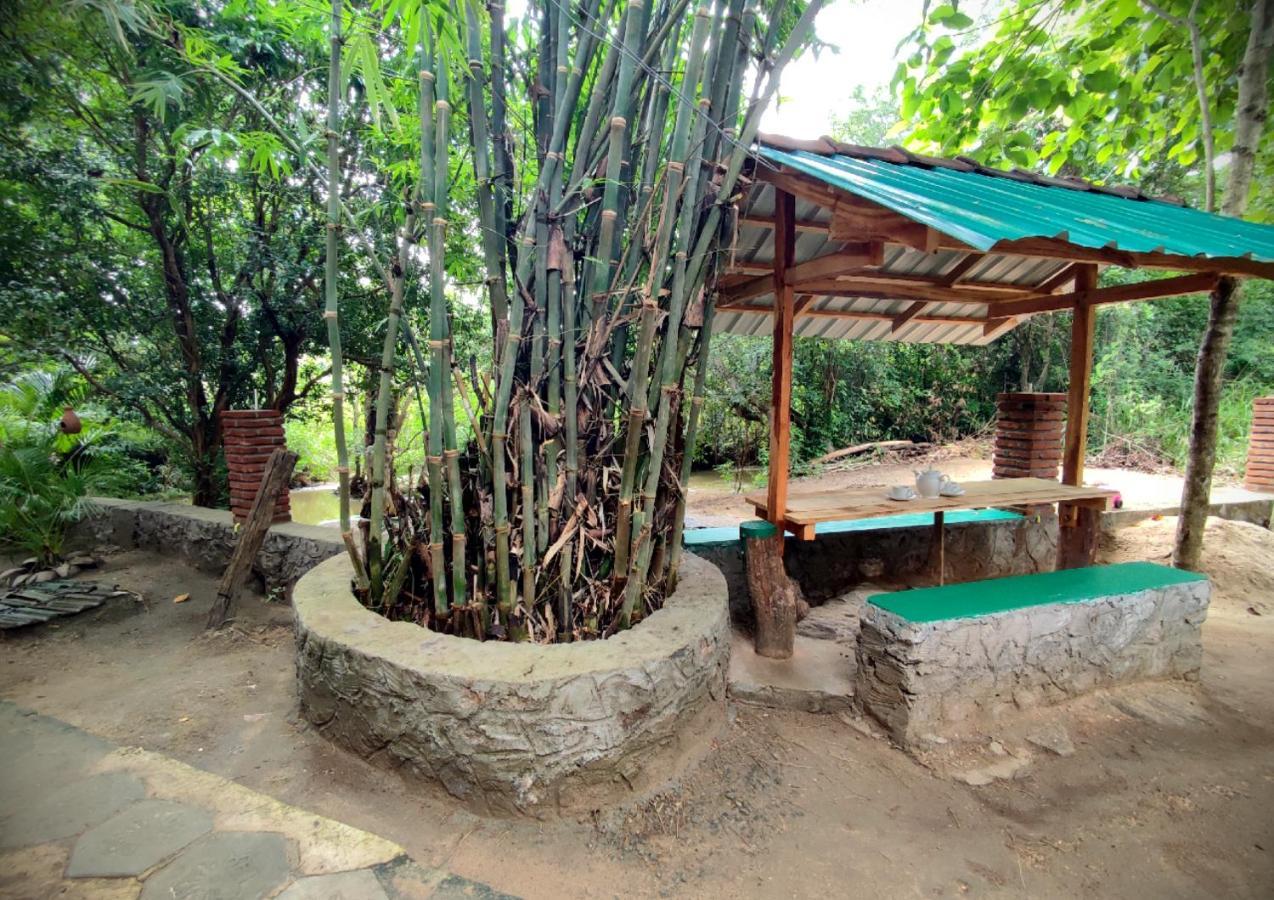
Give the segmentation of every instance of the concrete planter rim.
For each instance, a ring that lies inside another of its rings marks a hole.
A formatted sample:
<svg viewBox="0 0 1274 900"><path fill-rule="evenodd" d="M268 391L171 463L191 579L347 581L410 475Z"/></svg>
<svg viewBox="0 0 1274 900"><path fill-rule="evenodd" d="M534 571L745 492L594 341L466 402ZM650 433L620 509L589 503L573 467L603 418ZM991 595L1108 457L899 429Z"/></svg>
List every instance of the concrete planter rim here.
<svg viewBox="0 0 1274 900"><path fill-rule="evenodd" d="M484 682L529 683L603 672L636 664L656 664L666 660L680 649L716 635L717 615L706 614L715 605L724 610L726 587L718 568L691 553L682 556L678 587L661 608L633 627L604 639L562 644L517 643L502 641L482 641L436 632L414 623L389 620L359 603L351 590L352 566L346 553L324 560L300 578L293 591L293 607L299 628L402 667Z"/></svg>

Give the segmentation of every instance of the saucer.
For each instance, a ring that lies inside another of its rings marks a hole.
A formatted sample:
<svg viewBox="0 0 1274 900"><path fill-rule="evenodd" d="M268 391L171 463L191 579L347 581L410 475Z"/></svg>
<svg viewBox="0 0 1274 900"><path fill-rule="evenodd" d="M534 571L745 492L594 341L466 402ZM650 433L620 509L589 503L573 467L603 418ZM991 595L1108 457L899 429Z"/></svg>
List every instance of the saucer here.
<svg viewBox="0 0 1274 900"><path fill-rule="evenodd" d="M897 501L908 501L916 499L916 492L911 487L903 485L898 485L890 489L887 495L889 499Z"/></svg>
<svg viewBox="0 0 1274 900"><path fill-rule="evenodd" d="M965 490L962 486L956 485L949 485L943 487L940 492L941 496L948 497L958 497L965 494Z"/></svg>

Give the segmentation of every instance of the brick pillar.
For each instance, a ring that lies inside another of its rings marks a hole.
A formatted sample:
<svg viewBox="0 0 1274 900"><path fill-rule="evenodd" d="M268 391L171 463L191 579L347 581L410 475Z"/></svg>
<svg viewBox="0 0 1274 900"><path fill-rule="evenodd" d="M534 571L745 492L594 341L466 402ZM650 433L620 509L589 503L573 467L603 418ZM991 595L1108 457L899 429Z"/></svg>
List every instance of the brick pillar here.
<svg viewBox="0 0 1274 900"><path fill-rule="evenodd" d="M224 449L229 475L230 507L236 521L244 521L247 517L260 485L268 459L275 449L285 446L282 414L272 410L228 410L221 414ZM290 521L290 504L286 488L276 501L274 523Z"/></svg>
<svg viewBox="0 0 1274 900"><path fill-rule="evenodd" d="M1255 399L1249 443L1245 482L1246 488L1253 491L1274 493L1274 396Z"/></svg>
<svg viewBox="0 0 1274 900"><path fill-rule="evenodd" d="M997 422L993 458L993 478L1032 477L1054 479L1058 477L1063 448L1067 395L1062 393L1002 393L997 396Z"/></svg>

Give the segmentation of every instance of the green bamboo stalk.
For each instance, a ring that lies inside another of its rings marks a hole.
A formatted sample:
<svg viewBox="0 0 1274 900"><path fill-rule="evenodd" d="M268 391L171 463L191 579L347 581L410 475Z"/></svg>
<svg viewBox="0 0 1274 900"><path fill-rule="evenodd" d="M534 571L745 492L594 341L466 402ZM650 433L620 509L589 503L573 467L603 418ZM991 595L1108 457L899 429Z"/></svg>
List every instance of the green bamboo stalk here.
<svg viewBox="0 0 1274 900"><path fill-rule="evenodd" d="M679 476L679 491L672 524L672 532L669 542L667 592L675 589L682 549L687 492L697 443L699 423L705 400L710 348L715 312L715 303L708 299L705 303L704 321L700 330L698 355L693 394L690 404Z"/></svg>
<svg viewBox="0 0 1274 900"><path fill-rule="evenodd" d="M641 528L633 509L633 494L640 454L641 436L649 410L647 386L658 312L658 296L662 284L675 221L674 211L681 194L687 149L695 109L687 97L679 101L664 179L664 204L656 235L650 270L650 282L642 302L637 349L630 374L628 398L629 408L618 503L615 554L616 577L627 577L632 550L630 543ZM705 8L696 12L686 73L682 83L683 91L695 91L700 77L710 15ZM676 325L670 322L670 335ZM631 607L626 601L625 608L630 611Z"/></svg>
<svg viewBox="0 0 1274 900"><path fill-rule="evenodd" d="M343 0L332 0L331 4L327 123L326 136L327 162L327 212L324 279L325 305L323 316L326 321L331 363L331 388L334 440L336 446L337 460L340 531L353 565L356 582L360 588L367 589L368 583L365 570L354 543L350 512L350 473L345 428L342 343L339 320L339 299L338 288L341 221L339 134L340 124L341 65Z"/></svg>
<svg viewBox="0 0 1274 900"><path fill-rule="evenodd" d="M523 604L529 616L535 605L536 528L534 486L535 477L534 452L531 423L530 391L524 398L519 413L519 441L521 456L520 474L521 484L522 554L521 560ZM525 636L524 630L519 629L517 635L520 639Z"/></svg>
<svg viewBox="0 0 1274 900"><path fill-rule="evenodd" d="M481 28L473 3L465 3L468 64L469 76L467 82L471 135L479 212L479 221L488 293L492 307L493 324L497 327L508 318L508 300L504 272L504 205L507 192L507 172L493 178L491 170L491 137L484 100ZM496 157L501 168L509 164L507 159L502 159L504 94L502 86L498 92L493 86L492 95L493 118L498 110L501 119L496 125ZM502 14L502 3L491 3L493 17L497 10ZM501 31L499 62L502 68L503 35Z"/></svg>
<svg viewBox="0 0 1274 900"><path fill-rule="evenodd" d="M435 215L430 235L431 297L431 347L436 347L437 389L442 435L442 448L446 471L452 549L451 568L451 603L457 606L465 606L467 593L466 541L463 498L459 464L459 454L452 387L452 347L450 317L445 291L445 242L448 212L450 124L449 83L445 48L437 54L435 111L436 133L434 144Z"/></svg>
<svg viewBox="0 0 1274 900"><path fill-rule="evenodd" d="M645 0L632 0L626 7L623 44L631 51L622 55L619 61L609 127L609 144L595 262L592 267L593 273L589 287L595 313L606 300L606 290L610 282L617 250L616 227L620 204L621 172L632 104L632 91L635 68L634 49L640 45Z"/></svg>

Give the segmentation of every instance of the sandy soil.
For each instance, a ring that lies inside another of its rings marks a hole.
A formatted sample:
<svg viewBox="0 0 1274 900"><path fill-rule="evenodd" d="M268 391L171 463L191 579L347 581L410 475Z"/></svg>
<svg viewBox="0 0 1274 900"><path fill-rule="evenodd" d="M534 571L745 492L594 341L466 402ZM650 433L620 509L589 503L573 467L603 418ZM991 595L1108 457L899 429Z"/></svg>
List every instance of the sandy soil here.
<svg viewBox="0 0 1274 900"><path fill-rule="evenodd" d="M531 822L480 819L431 789L411 786L330 746L296 719L288 608L247 596L235 631L203 637L202 620L215 590L215 580L153 555L133 552L113 557L97 578L145 592L146 605L120 603L64 624L7 637L0 652L0 695L118 742L142 745L402 843L422 864L439 865L525 897L1126 896L1271 896L1274 883L1274 697L1268 689L1268 662L1274 643L1274 532L1215 520L1208 531L1209 572L1219 587L1205 631L1205 668L1199 684L1150 684L1096 695L1009 726L976 742L907 757L848 719L737 707L704 764L664 792L622 811L578 821ZM1102 552L1105 560L1164 557L1176 523L1162 519L1122 530ZM1063 727L1077 748L1073 756L1059 757L1028 743L1023 736L1043 723ZM1012 758L1017 776L972 788L964 779ZM175 605L171 598L187 591L191 601Z"/></svg>

